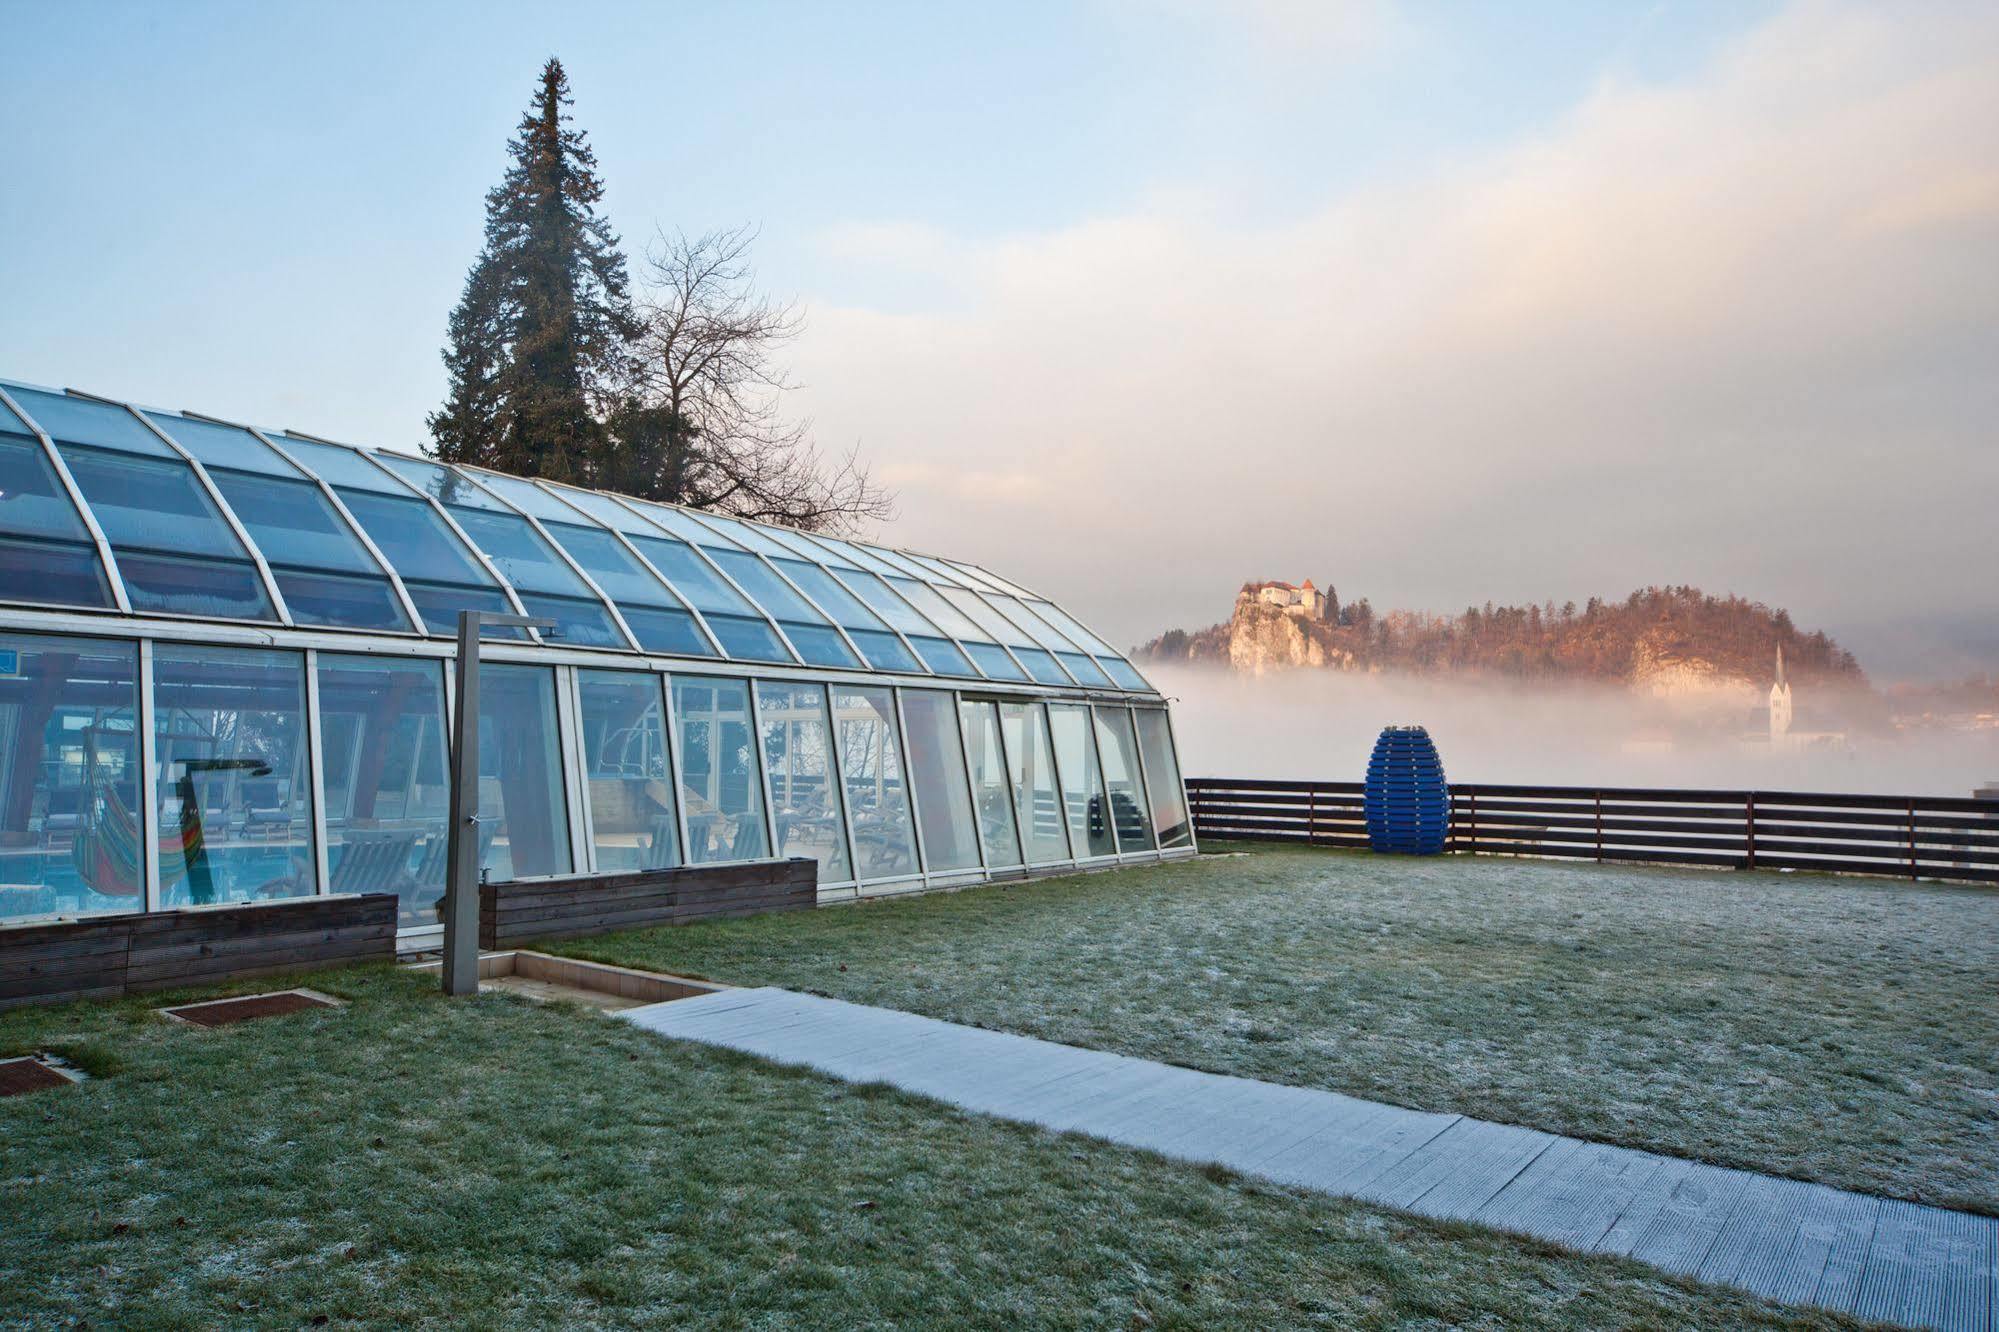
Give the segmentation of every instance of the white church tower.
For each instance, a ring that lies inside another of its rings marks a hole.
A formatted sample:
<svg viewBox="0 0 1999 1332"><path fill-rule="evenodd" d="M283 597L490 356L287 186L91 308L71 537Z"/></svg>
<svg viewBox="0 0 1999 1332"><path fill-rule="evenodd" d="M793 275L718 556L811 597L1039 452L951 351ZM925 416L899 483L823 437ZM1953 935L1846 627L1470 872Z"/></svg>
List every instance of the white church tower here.
<svg viewBox="0 0 1999 1332"><path fill-rule="evenodd" d="M1786 676L1782 648L1779 644L1776 654L1776 671L1775 680L1769 694L1769 735L1773 743L1783 740L1789 733L1792 721L1792 692Z"/></svg>

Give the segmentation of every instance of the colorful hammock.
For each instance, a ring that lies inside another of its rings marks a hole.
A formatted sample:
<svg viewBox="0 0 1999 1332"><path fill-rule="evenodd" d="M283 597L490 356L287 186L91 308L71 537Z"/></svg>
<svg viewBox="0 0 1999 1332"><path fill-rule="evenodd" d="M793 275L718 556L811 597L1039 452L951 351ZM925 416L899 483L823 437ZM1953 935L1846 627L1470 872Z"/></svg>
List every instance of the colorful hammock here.
<svg viewBox="0 0 1999 1332"><path fill-rule="evenodd" d="M114 782L100 775L92 738L86 751L85 760L89 781L72 847L72 861L83 882L94 892L103 896L138 896L143 892L144 868L141 857L142 833L138 817L126 807ZM177 828L158 839L163 883L179 879L180 871L168 872L168 865L185 866L203 854L203 834L198 808L184 798Z"/></svg>

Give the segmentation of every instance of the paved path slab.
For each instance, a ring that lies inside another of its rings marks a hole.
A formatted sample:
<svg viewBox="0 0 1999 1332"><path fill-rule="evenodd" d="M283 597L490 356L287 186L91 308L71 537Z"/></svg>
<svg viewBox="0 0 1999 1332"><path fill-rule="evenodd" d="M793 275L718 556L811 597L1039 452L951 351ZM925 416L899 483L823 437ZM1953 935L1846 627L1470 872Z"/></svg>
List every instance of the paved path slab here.
<svg viewBox="0 0 1999 1332"><path fill-rule="evenodd" d="M729 1048L856 1082L884 1082L958 1107L1233 1169L1288 1184L1560 1242L1580 1251L1626 1255L1679 1275L1740 1287L1760 1296L1950 1332L1999 1332L1999 1219L1891 1200L1452 1115L1421 1112L1328 1092L1231 1077L771 988L732 990L621 1011L614 1015L664 1036Z"/></svg>

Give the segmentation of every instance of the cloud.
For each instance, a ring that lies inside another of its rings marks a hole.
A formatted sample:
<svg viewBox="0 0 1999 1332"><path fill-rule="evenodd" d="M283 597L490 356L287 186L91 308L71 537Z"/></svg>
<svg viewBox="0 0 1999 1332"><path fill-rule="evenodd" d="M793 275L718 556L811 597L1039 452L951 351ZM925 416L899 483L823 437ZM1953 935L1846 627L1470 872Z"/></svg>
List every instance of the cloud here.
<svg viewBox="0 0 1999 1332"><path fill-rule="evenodd" d="M1385 603L1447 608L1485 600L1619 594L1645 582L1693 582L1789 605L1808 626L1922 613L1999 614L1994 584L1999 263L1999 12L1977 7L1868 10L1804 3L1724 48L1698 76L1670 85L1605 82L1547 132L1425 174L1356 188L1304 220L1254 228L1184 193L1050 231L984 242L880 223L852 234L921 237L914 263L952 256L966 287L947 312L816 306L801 358L813 415L830 438L859 438L882 474L906 477L894 540L978 557L1067 599L1118 638L1219 618L1243 578L1309 575ZM1049 484L979 486L986 474L1049 478Z"/></svg>

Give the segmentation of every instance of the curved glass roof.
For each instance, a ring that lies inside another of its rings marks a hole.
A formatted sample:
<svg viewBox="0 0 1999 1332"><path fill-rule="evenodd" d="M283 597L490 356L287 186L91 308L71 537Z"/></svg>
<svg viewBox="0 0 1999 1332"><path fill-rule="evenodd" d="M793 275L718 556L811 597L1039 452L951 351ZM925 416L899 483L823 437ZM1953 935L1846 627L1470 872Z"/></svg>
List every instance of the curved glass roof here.
<svg viewBox="0 0 1999 1332"><path fill-rule="evenodd" d="M1050 686L1153 692L1124 657L1050 601L972 564L462 466L0 380L0 602L449 638L463 608L523 613L555 622L552 631L490 630L495 637L534 637L569 647Z"/></svg>

